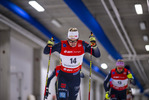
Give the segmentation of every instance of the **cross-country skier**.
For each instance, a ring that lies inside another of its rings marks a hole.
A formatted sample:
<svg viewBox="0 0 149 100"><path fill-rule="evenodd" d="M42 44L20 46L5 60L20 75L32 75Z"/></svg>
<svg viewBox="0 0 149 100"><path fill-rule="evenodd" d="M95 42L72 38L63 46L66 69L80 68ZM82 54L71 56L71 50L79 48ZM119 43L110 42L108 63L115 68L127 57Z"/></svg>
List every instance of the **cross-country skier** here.
<svg viewBox="0 0 149 100"><path fill-rule="evenodd" d="M106 99L110 99L111 97L111 100L126 100L126 92L128 85L128 80L130 80L130 83L134 85L135 85L135 82L132 75L128 69L124 68L124 64L123 60L119 59L118 59L116 63L116 68L112 69L108 75L107 76L104 82L104 86L106 93L105 97ZM109 88L111 89L110 94L109 93ZM109 82L110 86L110 87L107 85Z"/></svg>
<svg viewBox="0 0 149 100"><path fill-rule="evenodd" d="M61 42L54 45L54 42L52 41L48 41L48 43L46 47L44 48L44 52L45 54L49 54L50 50L50 46L52 46L52 52L53 52L57 51L60 55L61 61L61 66L58 77L58 100L76 100L80 86L80 72L83 61L84 54L87 52L88 53L90 53L91 51L91 46L92 44L92 55L96 57L100 57L100 52L96 44L96 40L95 37L91 36L89 37L91 44L91 45L90 46L87 42L80 40L79 39L79 33L77 29L78 28L70 28L68 31L68 36L67 40L61 41Z"/></svg>

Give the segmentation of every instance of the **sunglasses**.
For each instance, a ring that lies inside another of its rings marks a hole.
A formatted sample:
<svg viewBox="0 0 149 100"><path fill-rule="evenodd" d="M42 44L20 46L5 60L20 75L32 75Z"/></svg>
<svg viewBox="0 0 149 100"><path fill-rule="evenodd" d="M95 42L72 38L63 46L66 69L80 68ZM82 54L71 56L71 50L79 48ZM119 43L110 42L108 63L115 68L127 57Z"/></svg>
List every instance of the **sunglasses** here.
<svg viewBox="0 0 149 100"><path fill-rule="evenodd" d="M123 67L116 67L119 69L123 69Z"/></svg>
<svg viewBox="0 0 149 100"><path fill-rule="evenodd" d="M69 39L68 38L68 42L72 43L76 43L78 40L78 39L73 41Z"/></svg>

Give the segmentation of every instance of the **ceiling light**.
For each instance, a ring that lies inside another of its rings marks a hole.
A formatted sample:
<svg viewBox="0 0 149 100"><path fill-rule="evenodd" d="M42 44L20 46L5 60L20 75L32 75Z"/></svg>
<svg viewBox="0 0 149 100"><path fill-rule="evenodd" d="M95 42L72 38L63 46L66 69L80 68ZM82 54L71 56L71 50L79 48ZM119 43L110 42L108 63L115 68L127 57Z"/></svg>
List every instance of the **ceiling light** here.
<svg viewBox="0 0 149 100"><path fill-rule="evenodd" d="M149 51L149 45L145 45L146 52L147 51Z"/></svg>
<svg viewBox="0 0 149 100"><path fill-rule="evenodd" d="M146 27L145 22L140 22L140 29L142 30L146 30Z"/></svg>
<svg viewBox="0 0 149 100"><path fill-rule="evenodd" d="M142 5L140 4L135 4L135 9L137 14L143 14L143 12Z"/></svg>
<svg viewBox="0 0 149 100"><path fill-rule="evenodd" d="M144 34L143 39L146 43L148 41L148 37L149 36L145 35Z"/></svg>
<svg viewBox="0 0 149 100"><path fill-rule="evenodd" d="M101 64L101 68L106 69L108 68L107 64L103 63Z"/></svg>
<svg viewBox="0 0 149 100"><path fill-rule="evenodd" d="M39 12L43 12L45 10L40 4L35 1L29 1L29 4L35 9Z"/></svg>
<svg viewBox="0 0 149 100"><path fill-rule="evenodd" d="M62 26L61 23L54 19L50 22L55 25L55 26L60 28Z"/></svg>

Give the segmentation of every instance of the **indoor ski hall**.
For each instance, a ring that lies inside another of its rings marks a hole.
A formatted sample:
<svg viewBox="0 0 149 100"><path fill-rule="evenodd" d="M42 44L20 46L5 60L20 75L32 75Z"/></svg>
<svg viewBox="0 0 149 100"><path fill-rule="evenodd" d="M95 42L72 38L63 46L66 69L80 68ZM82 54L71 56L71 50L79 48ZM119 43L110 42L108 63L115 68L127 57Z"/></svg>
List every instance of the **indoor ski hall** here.
<svg viewBox="0 0 149 100"><path fill-rule="evenodd" d="M0 0L0 100L149 100L149 0Z"/></svg>

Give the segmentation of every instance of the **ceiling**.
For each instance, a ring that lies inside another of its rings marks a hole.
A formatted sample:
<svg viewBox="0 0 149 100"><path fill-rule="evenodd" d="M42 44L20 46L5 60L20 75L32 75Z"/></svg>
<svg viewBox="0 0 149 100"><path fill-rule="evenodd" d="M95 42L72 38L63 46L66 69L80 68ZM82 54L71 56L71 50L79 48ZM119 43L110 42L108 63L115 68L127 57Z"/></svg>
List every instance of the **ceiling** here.
<svg viewBox="0 0 149 100"><path fill-rule="evenodd" d="M149 88L149 72L148 74L149 69L148 64L149 66L149 55L147 51L145 49L145 45L149 43L149 41L145 42L143 39L143 35L145 35L149 36L149 13L148 9L147 2L146 0L112 0L110 1L114 1L110 3L109 0L82 0L82 1L88 9L93 16L98 22L104 31L104 32L117 51L121 54L125 61L131 68L135 76L141 84L145 89ZM38 12L28 4L28 0L9 0L12 2L17 5L24 10L30 15L37 20L52 33L58 38L62 40L66 39L67 35L67 31L70 27L74 27L78 28L80 35L80 39L89 42L89 39L90 31L86 26L71 10L65 3L63 0L35 0L45 8L45 12ZM39 37L44 41L48 41L48 37L44 35L36 28L24 20L7 9L1 5L0 6L0 13L8 18L12 20L27 30L31 32L35 35ZM99 59L93 58L93 61L94 65L98 66L103 72L108 73L111 69L115 67L115 60L109 55L100 42L97 42L99 48L101 52L101 56ZM134 4L138 4L137 3L141 4L143 8L143 14L141 15L137 15L135 11ZM54 19L57 20L62 25L61 27L57 27L53 24L50 22ZM146 30L141 30L139 26L139 23L143 21L146 25ZM100 67L101 62L102 63L107 63L108 67L108 69L104 70ZM0 23L0 30L5 29L7 29L3 23ZM90 60L88 54L85 55L86 59ZM119 17L116 16L115 11L118 11ZM117 9L113 11L113 7ZM110 18L109 14L106 12L109 12L111 16ZM107 7L107 10L105 10L105 7ZM111 19L113 19L113 23L112 21ZM120 35L122 36L120 39ZM105 4L105 6L102 5ZM114 4L114 6L111 5Z"/></svg>

